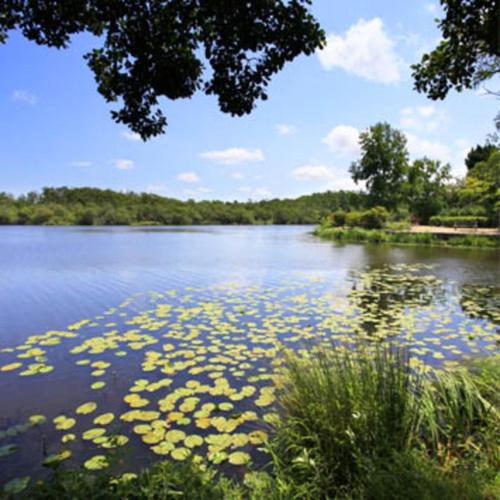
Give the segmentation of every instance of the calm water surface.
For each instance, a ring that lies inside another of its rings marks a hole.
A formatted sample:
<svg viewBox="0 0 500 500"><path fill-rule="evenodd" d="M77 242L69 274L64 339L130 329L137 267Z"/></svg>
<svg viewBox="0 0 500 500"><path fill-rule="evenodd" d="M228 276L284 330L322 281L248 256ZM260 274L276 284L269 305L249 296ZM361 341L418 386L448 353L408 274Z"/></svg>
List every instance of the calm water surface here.
<svg viewBox="0 0 500 500"><path fill-rule="evenodd" d="M76 465L103 451L98 443L80 438L86 430L97 427L92 418L108 411L116 415L112 433L129 437L126 448L135 450L124 459L126 470L134 470L158 457L132 428L137 421L120 421L119 416L132 408L123 399L139 377L153 383L169 377L171 385L139 393L147 402L141 410L159 411L170 429L182 429L188 434L232 433L234 429L198 427L189 407L183 413L193 421L181 423L170 419L188 393L173 402L157 403L194 377L205 386L221 378L229 381L225 390L194 390L199 405L227 397L235 409L229 419L255 409L259 417L273 409L264 400L275 356L276 341L297 349L332 339L343 342L355 334L398 336L419 351L427 361L456 360L464 355L494 352L499 335L499 251L354 245L339 246L312 237L312 226L130 228L0 227L0 367L20 362L23 367L0 371L0 448L9 444L18 446L14 452L0 458L0 483L20 475L43 476L40 462L49 454L68 449L73 453L67 463ZM62 431L53 428L52 419L60 414L78 421L68 432L76 435L75 441L61 446ZM34 414L45 414L48 423L10 436L1 434ZM52 331L70 332L74 336L54 345L35 336ZM90 415L78 416L74 409L88 401L97 403L98 409ZM48 367L46 372L18 376L30 363ZM101 374L93 374L85 361L110 363ZM250 381L257 389L255 396L233 396ZM256 431L256 421L242 421L237 432ZM112 337L117 345L95 348L94 340ZM98 391L89 386L98 380L107 384ZM258 460L250 444L241 448ZM205 371L196 371L194 357ZM135 340L133 330L146 337ZM43 350L30 356L29 349ZM206 445L196 452L206 454ZM169 361L163 363L164 350ZM223 346L230 355L224 358Z"/></svg>

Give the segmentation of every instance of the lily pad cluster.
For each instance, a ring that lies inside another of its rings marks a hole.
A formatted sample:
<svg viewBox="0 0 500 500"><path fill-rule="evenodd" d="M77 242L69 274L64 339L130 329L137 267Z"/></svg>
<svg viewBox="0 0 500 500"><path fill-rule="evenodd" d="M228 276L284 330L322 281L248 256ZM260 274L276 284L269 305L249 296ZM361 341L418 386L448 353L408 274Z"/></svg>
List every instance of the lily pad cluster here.
<svg viewBox="0 0 500 500"><path fill-rule="evenodd" d="M53 331L29 337L22 345L0 349L0 383L16 384L16 376L41 375L49 386L58 369L57 358L71 359L75 366L74 377L88 385L87 393L76 392L65 408L56 408L46 424L48 444L51 454L40 461L49 466L71 458L92 471L110 466L106 450L126 445L140 447L151 452L151 457L163 457L178 461L191 457L237 468L265 459L265 446L271 427L279 418L275 392L281 385L285 351L290 349L306 357L326 347L349 349L356 345L385 342L408 346L413 367L423 369L442 364L452 365L465 356L496 350L498 337L497 312L487 316L471 315L472 301L469 291L464 306L451 286L437 278L427 266L399 265L367 270L350 276L341 291L320 280L307 280L263 288L256 285L223 284L210 287L158 292L133 297L95 317L69 325L66 331ZM0 444L0 456L17 451L18 443ZM29 425L42 425L44 417L33 415ZM10 430L6 429L0 432L0 439Z"/></svg>

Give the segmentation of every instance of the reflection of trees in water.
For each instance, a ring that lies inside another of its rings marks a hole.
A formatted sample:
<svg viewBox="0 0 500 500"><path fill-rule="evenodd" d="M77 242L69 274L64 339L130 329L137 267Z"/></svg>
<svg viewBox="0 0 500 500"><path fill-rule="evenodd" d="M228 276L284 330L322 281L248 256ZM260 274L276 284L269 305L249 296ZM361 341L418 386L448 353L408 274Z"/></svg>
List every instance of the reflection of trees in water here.
<svg viewBox="0 0 500 500"><path fill-rule="evenodd" d="M464 284L461 291L460 304L463 312L472 318L488 320L497 325L500 325L500 286L490 285Z"/></svg>
<svg viewBox="0 0 500 500"><path fill-rule="evenodd" d="M417 267L395 266L390 268L374 269L357 276L354 281L349 297L352 306L360 312L356 318L358 331L365 333L371 336L377 335L386 337L399 334L403 328L410 309L428 306L444 298L444 291L441 281L433 275L418 273Z"/></svg>

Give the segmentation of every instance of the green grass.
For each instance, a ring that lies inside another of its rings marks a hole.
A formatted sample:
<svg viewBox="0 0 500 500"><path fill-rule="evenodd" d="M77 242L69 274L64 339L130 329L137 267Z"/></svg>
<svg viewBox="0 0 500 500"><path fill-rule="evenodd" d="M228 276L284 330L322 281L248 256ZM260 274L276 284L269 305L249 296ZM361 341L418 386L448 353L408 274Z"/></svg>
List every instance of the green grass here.
<svg viewBox="0 0 500 500"><path fill-rule="evenodd" d="M402 352L381 349L374 352L327 352L305 360L293 358L289 361L285 387L281 395L282 417L272 442L274 472L278 484L285 484L292 498L375 498L386 499L406 497L413 498L480 498L495 479L495 472L500 464L498 453L498 410L482 393L473 376L462 370L440 373L437 377L414 374ZM402 474L408 484L414 484L414 496L405 489L395 490L395 483L402 484Z"/></svg>
<svg viewBox="0 0 500 500"><path fill-rule="evenodd" d="M57 468L49 480L32 486L25 494L26 498L179 499L275 500L304 499L372 499L376 500L407 499L451 500L492 499L500 497L499 416L500 371L499 357L471 362L466 368L421 374L415 372L405 351L380 347L366 348L348 351L339 349L315 352L305 359L288 354L283 384L278 391L280 419L273 428L273 436L268 446L271 459L266 472L248 472L242 481L232 481L202 464L158 462L135 477L119 479L108 472L97 473Z"/></svg>
<svg viewBox="0 0 500 500"><path fill-rule="evenodd" d="M463 235L459 236L451 235L445 238L429 233L415 233L393 232L385 230L372 230L360 228L336 228L319 226L314 233L318 237L339 242L348 243L352 242L357 243L377 243L418 246L462 247L487 248L500 248L500 237L485 235Z"/></svg>

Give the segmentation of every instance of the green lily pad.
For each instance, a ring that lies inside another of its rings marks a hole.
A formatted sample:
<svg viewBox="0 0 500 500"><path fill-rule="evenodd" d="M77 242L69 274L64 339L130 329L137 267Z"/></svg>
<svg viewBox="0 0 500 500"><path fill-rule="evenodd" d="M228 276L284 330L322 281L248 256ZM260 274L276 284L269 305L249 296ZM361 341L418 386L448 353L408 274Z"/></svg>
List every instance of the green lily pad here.
<svg viewBox="0 0 500 500"><path fill-rule="evenodd" d="M56 454L49 455L42 463L45 466L52 466L64 460L68 459L71 455L71 451L69 450L64 450Z"/></svg>
<svg viewBox="0 0 500 500"><path fill-rule="evenodd" d="M25 490L28 485L30 481L29 475L24 477L16 478L9 481L5 484L3 488L3 492L8 495L15 495L20 493Z"/></svg>
<svg viewBox="0 0 500 500"><path fill-rule="evenodd" d="M100 470L105 468L109 466L107 459L104 455L97 455L85 461L84 466L86 469L91 470Z"/></svg>
<svg viewBox="0 0 500 500"><path fill-rule="evenodd" d="M107 425L113 421L115 417L113 413L105 413L103 414L98 416L93 420L94 424L99 425Z"/></svg>
<svg viewBox="0 0 500 500"><path fill-rule="evenodd" d="M0 457L6 456L11 454L15 452L18 448L18 446L14 444L6 444L8 445L1 446L0 449Z"/></svg>
<svg viewBox="0 0 500 500"><path fill-rule="evenodd" d="M229 453L228 460L232 465L245 465L249 463L250 461L250 456L248 453L242 452L234 452L230 454Z"/></svg>
<svg viewBox="0 0 500 500"><path fill-rule="evenodd" d="M192 448L197 447L202 445L204 441L202 437L198 435L191 435L187 437L186 437L184 441L185 446L188 448Z"/></svg>
<svg viewBox="0 0 500 500"><path fill-rule="evenodd" d="M175 460L179 461L183 461L187 459L191 454L191 452L189 449L182 447L178 448L175 448L171 453L171 457Z"/></svg>
<svg viewBox="0 0 500 500"><path fill-rule="evenodd" d="M76 413L79 414L84 415L92 413L97 408L97 404L94 402L88 402L81 405L76 409Z"/></svg>

